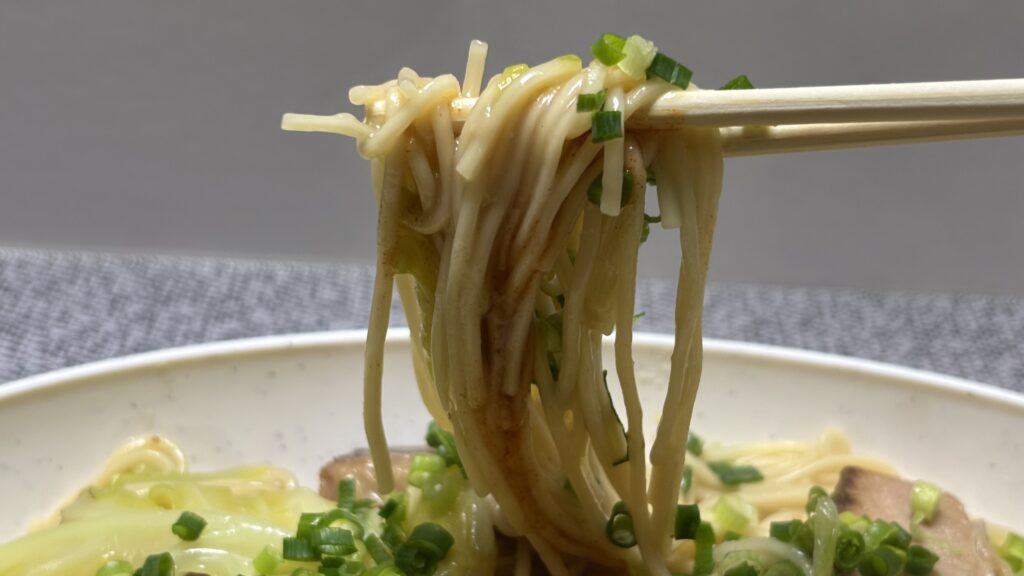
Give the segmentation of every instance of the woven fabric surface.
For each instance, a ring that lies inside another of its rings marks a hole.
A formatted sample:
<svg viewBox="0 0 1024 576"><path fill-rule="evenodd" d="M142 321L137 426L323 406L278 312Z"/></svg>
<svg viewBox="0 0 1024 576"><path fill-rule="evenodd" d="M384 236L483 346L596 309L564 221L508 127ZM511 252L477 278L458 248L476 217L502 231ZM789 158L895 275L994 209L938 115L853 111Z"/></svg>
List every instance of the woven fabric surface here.
<svg viewBox="0 0 1024 576"><path fill-rule="evenodd" d="M262 262L220 259L61 253L0 249L0 382L95 360L175 346L265 335L366 327L374 272L371 267L322 263ZM704 335L854 356L945 373L1024 392L1024 302L1003 298L939 294L879 293L845 290L714 283L708 288ZM637 323L637 330L660 332L672 331L675 290L673 282L646 280L639 285L637 307L646 314ZM396 306L391 323L400 324L404 321Z"/></svg>

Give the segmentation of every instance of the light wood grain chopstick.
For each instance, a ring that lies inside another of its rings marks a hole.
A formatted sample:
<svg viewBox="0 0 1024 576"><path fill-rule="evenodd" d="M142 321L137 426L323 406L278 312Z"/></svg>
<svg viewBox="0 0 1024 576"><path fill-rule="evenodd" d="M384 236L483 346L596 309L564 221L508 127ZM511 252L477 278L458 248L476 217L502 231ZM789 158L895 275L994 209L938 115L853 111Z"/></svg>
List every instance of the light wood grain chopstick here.
<svg viewBox="0 0 1024 576"><path fill-rule="evenodd" d="M727 157L736 157L901 144L1024 135L1024 117L992 120L920 122L888 122L796 125L772 127L729 127L721 129L723 152Z"/></svg>

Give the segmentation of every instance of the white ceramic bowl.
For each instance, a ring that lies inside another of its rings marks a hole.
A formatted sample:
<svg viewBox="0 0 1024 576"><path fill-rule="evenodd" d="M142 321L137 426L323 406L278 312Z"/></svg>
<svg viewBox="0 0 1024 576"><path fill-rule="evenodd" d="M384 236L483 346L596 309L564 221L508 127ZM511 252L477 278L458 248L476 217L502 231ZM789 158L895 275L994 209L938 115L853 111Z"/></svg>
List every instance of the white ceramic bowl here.
<svg viewBox="0 0 1024 576"><path fill-rule="evenodd" d="M17 536L31 520L48 513L95 475L110 452L131 436L157 432L171 438L183 448L195 468L209 469L246 463L271 462L295 471L302 482L315 485L318 467L332 456L364 445L361 414L362 352L365 332L342 332L265 338L194 346L105 361L34 377L0 387L0 541ZM826 427L840 427L850 435L857 451L889 459L908 476L929 478L962 497L972 512L1017 528L1024 524L1024 398L1007 392L947 377L853 359L757 345L707 341L705 369L694 425L705 438L730 442L772 438L813 439ZM395 330L388 346L385 380L385 420L393 444L421 444L427 417L413 382L407 333ZM638 334L636 359L644 401L655 402L667 371L671 337Z"/></svg>

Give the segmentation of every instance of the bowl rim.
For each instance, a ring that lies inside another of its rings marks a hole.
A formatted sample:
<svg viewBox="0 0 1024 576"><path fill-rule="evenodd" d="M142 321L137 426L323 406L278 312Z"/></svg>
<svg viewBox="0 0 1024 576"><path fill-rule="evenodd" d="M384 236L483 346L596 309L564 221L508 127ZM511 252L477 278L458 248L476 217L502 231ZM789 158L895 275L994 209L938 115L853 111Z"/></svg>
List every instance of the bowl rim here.
<svg viewBox="0 0 1024 576"><path fill-rule="evenodd" d="M354 329L264 336L179 346L96 361L30 376L0 385L0 406L31 396L58 392L67 387L87 385L93 381L139 371L180 366L217 359L221 360L282 352L295 348L314 349L358 345L365 341L366 330ZM1024 417L1024 395L1007 389L923 370L842 355L765 344L706 338L704 346L705 352L724 357L792 365L862 375L957 398L963 401L979 401L1011 409ZM672 349L674 338L671 334L637 333L633 343L639 347ZM400 343L407 343L410 337L408 328L389 329L388 339Z"/></svg>

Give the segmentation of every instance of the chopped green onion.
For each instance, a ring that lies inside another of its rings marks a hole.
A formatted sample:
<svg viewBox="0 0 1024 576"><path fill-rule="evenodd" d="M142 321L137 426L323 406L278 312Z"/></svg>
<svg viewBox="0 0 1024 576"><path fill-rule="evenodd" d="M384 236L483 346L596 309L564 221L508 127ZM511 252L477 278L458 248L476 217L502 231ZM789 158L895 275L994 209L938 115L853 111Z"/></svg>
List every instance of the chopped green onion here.
<svg viewBox="0 0 1024 576"><path fill-rule="evenodd" d="M133 566L129 562L121 560L112 560L107 562L97 571L96 576L120 576L124 575L129 576L134 572Z"/></svg>
<svg viewBox="0 0 1024 576"><path fill-rule="evenodd" d="M931 522L935 516L942 493L941 489L934 485L924 481L918 481L913 484L911 492L911 507L913 522L914 524Z"/></svg>
<svg viewBox="0 0 1024 576"><path fill-rule="evenodd" d="M723 484L730 486L747 483L759 482L763 480L763 476L759 470L752 466L738 466L725 462L712 462L707 465L715 474Z"/></svg>
<svg viewBox="0 0 1024 576"><path fill-rule="evenodd" d="M429 425L426 440L429 446L435 449L439 455L443 458L448 466L456 465L462 468L463 464L459 455L457 447L453 433L443 430L437 423L432 421Z"/></svg>
<svg viewBox="0 0 1024 576"><path fill-rule="evenodd" d="M429 545L432 549L437 551L437 560L443 559L454 544L455 540L451 533L443 527L437 524L426 522L418 525L414 528L406 543L416 543L425 545Z"/></svg>
<svg viewBox="0 0 1024 576"><path fill-rule="evenodd" d="M355 500L356 488L356 480L351 478L346 478L339 481L337 503L337 508L351 509Z"/></svg>
<svg viewBox="0 0 1024 576"><path fill-rule="evenodd" d="M392 551L397 550L406 539L406 535L400 526L394 523L387 523L381 534L381 539Z"/></svg>
<svg viewBox="0 0 1024 576"><path fill-rule="evenodd" d="M704 442L702 438L694 432L690 431L688 437L686 448L687 452L697 457L702 457L704 446Z"/></svg>
<svg viewBox="0 0 1024 576"><path fill-rule="evenodd" d="M788 521L783 521L771 522L769 532L770 537L785 543L792 542L797 532L803 524L802 520L795 519Z"/></svg>
<svg viewBox="0 0 1024 576"><path fill-rule="evenodd" d="M282 561L280 557L271 546L265 546L257 556L253 560L253 567L258 574L264 576L268 576L272 575L276 572Z"/></svg>
<svg viewBox="0 0 1024 576"><path fill-rule="evenodd" d="M797 526L790 543L808 555L812 555L814 550L815 540L813 522L803 522Z"/></svg>
<svg viewBox="0 0 1024 576"><path fill-rule="evenodd" d="M308 539L297 537L285 537L282 542L282 556L285 560L302 561L314 561L318 559L314 548Z"/></svg>
<svg viewBox="0 0 1024 576"><path fill-rule="evenodd" d="M691 540L696 538L698 528L701 522L701 517L699 507L695 504L690 505L677 505L674 524L674 538L678 540L686 539Z"/></svg>
<svg viewBox="0 0 1024 576"><path fill-rule="evenodd" d="M723 542L726 541L733 541L740 540L744 537L742 534L732 531L728 531L723 534L722 538Z"/></svg>
<svg viewBox="0 0 1024 576"><path fill-rule="evenodd" d="M857 567L865 552L866 548L864 538L861 533L841 523L840 522L838 536L836 542L836 548L834 562L834 566L841 571L850 571Z"/></svg>
<svg viewBox="0 0 1024 576"><path fill-rule="evenodd" d="M623 37L610 33L605 33L591 48L592 54L603 64L607 66L612 66L618 63L626 57L624 51L626 41Z"/></svg>
<svg viewBox="0 0 1024 576"><path fill-rule="evenodd" d="M185 511L180 515L178 519L171 527L172 532L182 540L187 541L193 541L197 540L207 525L207 521L200 516L189 511Z"/></svg>
<svg viewBox="0 0 1024 576"><path fill-rule="evenodd" d="M173 558L170 553L165 552L160 554L151 555L146 558L141 569L137 571L141 576L173 576L175 572L175 564Z"/></svg>
<svg viewBox="0 0 1024 576"><path fill-rule="evenodd" d="M857 566L861 576L896 576L902 572L906 564L907 558L907 552L889 545L883 545L866 555Z"/></svg>
<svg viewBox="0 0 1024 576"><path fill-rule="evenodd" d="M886 544L902 550L906 550L910 543L912 538L911 534L896 523L879 520L875 520L867 529L864 534L865 543L868 550L872 550Z"/></svg>
<svg viewBox="0 0 1024 576"><path fill-rule="evenodd" d="M907 560L905 568L905 573L915 576L923 576L931 573L939 558L936 554L924 547L919 545L911 545L907 551Z"/></svg>
<svg viewBox="0 0 1024 576"><path fill-rule="evenodd" d="M710 576L714 569L714 565L713 550L715 542L715 534L712 525L704 520L699 526L697 531L695 557L694 556L693 576Z"/></svg>
<svg viewBox="0 0 1024 576"><path fill-rule="evenodd" d="M313 570L306 568L296 568L291 574L291 576L322 576L322 574Z"/></svg>
<svg viewBox="0 0 1024 576"><path fill-rule="evenodd" d="M602 110L604 106L607 96L607 90L603 89L595 93L580 94L577 98L576 109L577 112L593 112Z"/></svg>
<svg viewBox="0 0 1024 576"><path fill-rule="evenodd" d="M693 481L693 468L689 465L685 465L683 472L681 486L681 490L684 495L688 493L692 485Z"/></svg>
<svg viewBox="0 0 1024 576"><path fill-rule="evenodd" d="M646 71L647 78L656 77L661 79L684 90L688 88L692 75L692 71L671 58L659 52L654 57Z"/></svg>
<svg viewBox="0 0 1024 576"><path fill-rule="evenodd" d="M340 521L352 532L355 538L361 539L366 531L363 520L353 512L341 508L337 508L321 514L314 519L310 529L300 536L312 540L314 531L323 527L328 527Z"/></svg>
<svg viewBox="0 0 1024 576"><path fill-rule="evenodd" d="M321 557L321 562L319 570L324 573L338 573L340 568L344 566L346 561L345 556L344 549L333 545L326 545L320 549Z"/></svg>
<svg viewBox="0 0 1024 576"><path fill-rule="evenodd" d="M419 488L424 486L446 468L446 464L444 458L436 454L415 454L412 459L408 476L408 481L409 485Z"/></svg>
<svg viewBox="0 0 1024 576"><path fill-rule="evenodd" d="M433 575L437 565L447 554L454 542L454 537L444 528L439 525L431 523L424 523L416 526L408 539L398 547L395 553L395 565L408 576Z"/></svg>
<svg viewBox="0 0 1024 576"><path fill-rule="evenodd" d="M364 541L364 543L369 554L376 564L382 564L392 559L391 555L383 541L375 534L370 533Z"/></svg>
<svg viewBox="0 0 1024 576"><path fill-rule="evenodd" d="M614 545L621 548L629 548L637 544L632 516L629 512L624 502L620 501L615 504L609 519L606 524L606 535L610 542Z"/></svg>
<svg viewBox="0 0 1024 576"><path fill-rule="evenodd" d="M760 572L758 568L745 561L728 569L724 572L723 576L760 576Z"/></svg>
<svg viewBox="0 0 1024 576"><path fill-rule="evenodd" d="M717 90L740 90L753 89L754 87L747 76L742 74L729 81Z"/></svg>
<svg viewBox="0 0 1024 576"><path fill-rule="evenodd" d="M392 493L392 494L381 508L378 514L389 523L396 523L400 524L404 522L407 511L407 495L403 492Z"/></svg>
<svg viewBox="0 0 1024 576"><path fill-rule="evenodd" d="M850 511L845 511L839 514L839 519L842 524L859 532L863 533L870 527L871 521L866 517Z"/></svg>
<svg viewBox="0 0 1024 576"><path fill-rule="evenodd" d="M632 35L627 39L623 48L624 58L617 65L626 75L635 80L643 80L646 76L646 72L657 54L657 50L654 43L638 35Z"/></svg>
<svg viewBox="0 0 1024 576"><path fill-rule="evenodd" d="M803 576L804 572L795 564L789 560L783 560L775 563L769 567L763 575L764 576Z"/></svg>
<svg viewBox="0 0 1024 576"><path fill-rule="evenodd" d="M366 568L364 564L358 561L349 561L351 562L346 562L339 572L340 575L349 576L358 576L363 574L366 572Z"/></svg>
<svg viewBox="0 0 1024 576"><path fill-rule="evenodd" d="M734 494L725 494L719 497L712 510L715 526L720 529L743 533L753 523L758 522L758 512L756 507Z"/></svg>
<svg viewBox="0 0 1024 576"><path fill-rule="evenodd" d="M999 548L999 555L1010 564L1016 575L1024 570L1024 537L1014 533L1009 533L1002 544Z"/></svg>
<svg viewBox="0 0 1024 576"><path fill-rule="evenodd" d="M813 486L809 491L808 498L806 502L805 509L808 514L812 513L817 509L818 505L822 499L830 498L827 492L819 486Z"/></svg>
<svg viewBox="0 0 1024 576"><path fill-rule="evenodd" d="M312 536L309 541L315 548L323 549L330 546L332 550L339 549L347 550L339 555L345 555L353 553L357 551L354 542L354 538L351 532L343 528L331 527L324 527L316 529L312 532Z"/></svg>
<svg viewBox="0 0 1024 576"><path fill-rule="evenodd" d="M302 513L299 520L296 535L299 538L308 539L312 531L316 526L323 514L321 513Z"/></svg>
<svg viewBox="0 0 1024 576"><path fill-rule="evenodd" d="M623 129L622 112L617 110L613 111L604 110L592 113L592 118L591 139L593 143L598 143L623 137Z"/></svg>

